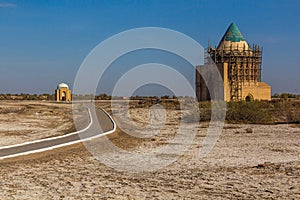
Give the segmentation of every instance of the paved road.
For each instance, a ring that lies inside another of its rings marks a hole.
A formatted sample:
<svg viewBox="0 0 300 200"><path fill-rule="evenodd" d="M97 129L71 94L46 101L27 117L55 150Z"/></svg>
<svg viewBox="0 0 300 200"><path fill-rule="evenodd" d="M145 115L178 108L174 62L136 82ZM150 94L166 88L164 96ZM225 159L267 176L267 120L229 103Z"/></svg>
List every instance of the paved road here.
<svg viewBox="0 0 300 200"><path fill-rule="evenodd" d="M101 134L114 129L114 125L110 118L102 109L94 108L92 104L86 104L86 106L91 112L91 118L92 122L90 127L86 130L76 134L71 134L64 137L50 139L34 142L33 143L20 145L7 148L0 148L0 158L22 154L27 153L40 151L47 148L55 148L55 146L61 146L68 143L72 144L73 143L79 142L82 140L101 135ZM92 111L95 109L95 112Z"/></svg>

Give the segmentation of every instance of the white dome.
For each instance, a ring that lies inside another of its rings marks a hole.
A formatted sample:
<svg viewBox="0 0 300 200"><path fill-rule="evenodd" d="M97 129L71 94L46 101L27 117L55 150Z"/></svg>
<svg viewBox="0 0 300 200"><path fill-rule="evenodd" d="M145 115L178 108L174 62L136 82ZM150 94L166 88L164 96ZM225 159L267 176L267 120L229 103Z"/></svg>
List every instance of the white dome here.
<svg viewBox="0 0 300 200"><path fill-rule="evenodd" d="M69 86L65 83L60 83L59 85L58 83L57 89L64 88L68 88L69 90Z"/></svg>

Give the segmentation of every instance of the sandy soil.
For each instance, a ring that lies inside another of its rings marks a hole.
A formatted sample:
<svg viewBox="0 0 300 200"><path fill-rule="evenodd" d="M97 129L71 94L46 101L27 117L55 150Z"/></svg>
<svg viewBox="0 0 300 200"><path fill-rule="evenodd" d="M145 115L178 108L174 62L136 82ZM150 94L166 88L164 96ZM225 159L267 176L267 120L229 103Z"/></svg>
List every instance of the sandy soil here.
<svg viewBox="0 0 300 200"><path fill-rule="evenodd" d="M82 144L79 144L42 153L0 161L0 199L300 199L300 125L240 125L226 124L218 141L214 148L206 158L199 159L198 154L208 127L208 123L196 124L198 132L187 152L172 164L155 172L136 173L120 172L106 166L95 159ZM166 145L171 136L176 134L176 125L178 121L179 113L173 110L167 110L167 122L159 134L155 138L145 139L139 139L126 135L120 129L108 137L115 144L128 150L139 152L146 151L162 145ZM136 122L142 125L146 125L149 118L149 111L144 108L133 108L130 113Z"/></svg>
<svg viewBox="0 0 300 200"><path fill-rule="evenodd" d="M30 141L40 139L57 136L72 132L76 130L73 121L72 112L72 108L70 104L56 103L36 101L1 101L0 110L0 146L4 146L16 144ZM78 112L75 117L81 117L86 114L86 111L82 112Z"/></svg>

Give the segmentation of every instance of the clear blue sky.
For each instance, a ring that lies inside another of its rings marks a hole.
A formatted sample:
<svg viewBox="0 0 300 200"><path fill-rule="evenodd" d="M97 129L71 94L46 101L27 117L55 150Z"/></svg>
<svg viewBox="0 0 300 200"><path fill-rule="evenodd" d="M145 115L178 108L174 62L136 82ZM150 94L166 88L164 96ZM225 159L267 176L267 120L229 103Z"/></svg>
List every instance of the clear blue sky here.
<svg viewBox="0 0 300 200"><path fill-rule="evenodd" d="M300 1L296 0L266 0L258 1L228 0L224 1L202 0L164 0L148 1L128 0L120 1L106 0L90 1L68 0L53 0L45 1L41 0L29 1L0 0L0 93L52 93L58 83L64 81L72 85L77 71L80 65L89 52L99 43L109 37L122 31L139 27L162 27L177 30L191 37L206 47L208 39L212 44L217 45L222 36L231 22L235 22L248 42L261 45L264 49L263 60L263 80L272 86L272 93L279 93L283 92L300 93ZM102 87L99 92L109 92L109 88ZM111 71L117 71L117 67Z"/></svg>

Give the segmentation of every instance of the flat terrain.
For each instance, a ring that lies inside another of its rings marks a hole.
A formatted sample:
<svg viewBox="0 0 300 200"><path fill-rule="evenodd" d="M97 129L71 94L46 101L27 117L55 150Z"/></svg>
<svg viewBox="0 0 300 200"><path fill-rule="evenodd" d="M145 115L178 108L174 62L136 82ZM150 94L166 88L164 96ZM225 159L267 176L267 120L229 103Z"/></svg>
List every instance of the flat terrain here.
<svg viewBox="0 0 300 200"><path fill-rule="evenodd" d="M201 160L197 155L202 146L202 142L207 132L208 122L202 122L196 125L197 133L189 149L174 163L157 171L140 173L120 172L101 163L87 150L83 144L79 144L42 153L0 161L0 199L209 199L252 199L256 198L275 199L300 199L300 126L287 124L275 125L252 125L226 124L216 145L207 157ZM177 133L179 124L180 114L178 110L166 109L167 120L162 129L154 136L147 139L135 138L126 134L120 129L108 137L115 145L128 151L140 153L168 144L169 140ZM147 127L150 118L149 109L133 106L129 114L139 126ZM98 105L110 111L110 105L106 102L102 102ZM24 132L20 127L20 134L24 137L32 132ZM36 111L26 117L34 119ZM31 124L30 130L37 127ZM117 111L122 114L123 110L121 108ZM8 122L14 118L7 117ZM126 128L126 120L122 125ZM189 126L192 124L183 124L182 126ZM16 116L6 114L2 116ZM10 131L5 134L10 136ZM59 127L58 123L53 127ZM15 109L19 108L15 105Z"/></svg>
<svg viewBox="0 0 300 200"><path fill-rule="evenodd" d="M73 122L72 111L72 105L68 104L52 102L30 101L1 101L0 108L0 146L4 146L16 144L44 138L57 136L72 132L76 130ZM85 111L75 113L76 118L82 117L88 113ZM82 126L86 126L88 122L85 122Z"/></svg>

